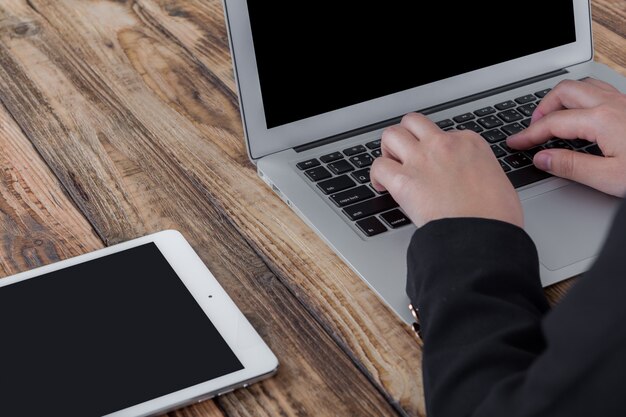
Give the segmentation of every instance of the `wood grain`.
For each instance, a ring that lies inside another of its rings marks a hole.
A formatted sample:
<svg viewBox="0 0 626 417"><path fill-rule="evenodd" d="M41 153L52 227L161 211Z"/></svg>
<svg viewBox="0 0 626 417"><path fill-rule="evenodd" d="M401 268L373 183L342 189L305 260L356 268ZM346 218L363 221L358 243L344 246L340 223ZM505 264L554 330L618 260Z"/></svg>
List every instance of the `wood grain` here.
<svg viewBox="0 0 626 417"><path fill-rule="evenodd" d="M626 39L626 3L622 0L603 0L599 1L592 1L592 15L595 24L602 26L623 40L615 43L616 48L606 51L610 54L617 56L623 54L624 39ZM604 35L600 36L601 40L604 36Z"/></svg>
<svg viewBox="0 0 626 417"><path fill-rule="evenodd" d="M101 248L103 244L94 232L89 224L64 191L62 186L4 107L0 104L0 167L2 175L0 181L0 278Z"/></svg>
<svg viewBox="0 0 626 417"><path fill-rule="evenodd" d="M181 230L229 293L280 358L283 367L276 378L218 399L221 408L229 415L396 415L395 411L302 305L276 277L240 235L224 215L226 211L211 192L226 190L238 181L252 181L261 188L252 172L244 177L235 171L230 177L217 175L223 164L233 163L218 145L204 140L191 121L184 118L170 105L196 81L187 78L193 65L164 42L166 38L143 27L130 8L122 3L96 2L31 2L27 4L16 0L0 5L0 19L13 25L2 32L0 47L0 87L4 93L2 100L104 240L113 243L165 228ZM216 109L203 114L211 116L236 108L231 95L216 92L217 100L202 104ZM167 62L166 74L157 67L136 68L129 63L140 59L156 63ZM151 86L161 88L156 94L144 78L151 74L163 74L164 78ZM217 135L227 135L219 117L211 122ZM203 415L204 409L195 407L180 413ZM155 59L142 58L145 51Z"/></svg>
<svg viewBox="0 0 626 417"><path fill-rule="evenodd" d="M0 5L0 100L18 124L12 130L24 132L104 242L109 245L164 228L180 229L283 362L280 374L274 379L205 404L172 414L181 416L232 415L424 415L419 348L410 332L345 264L259 180L246 155L220 0L28 0L4 0ZM593 3L596 58L626 74L623 0L601 0ZM59 240L86 226L83 218L80 228L70 224L67 230L46 226L46 230L58 230L52 245L58 251L80 251L81 235L69 243ZM0 216L10 207L15 213L0 219L1 226L29 213L18 201L0 206ZM557 303L571 285L573 280L546 289L552 304ZM24 243L12 244L15 248L27 247L31 229L23 228ZM30 199L40 200L41 186ZM21 265L28 266L29 257L22 255ZM38 255L44 263L54 259Z"/></svg>
<svg viewBox="0 0 626 417"><path fill-rule="evenodd" d="M603 0L592 2L593 28L595 52L595 59L611 67L625 76L626 76L626 55L624 51L626 47L626 3L622 0Z"/></svg>

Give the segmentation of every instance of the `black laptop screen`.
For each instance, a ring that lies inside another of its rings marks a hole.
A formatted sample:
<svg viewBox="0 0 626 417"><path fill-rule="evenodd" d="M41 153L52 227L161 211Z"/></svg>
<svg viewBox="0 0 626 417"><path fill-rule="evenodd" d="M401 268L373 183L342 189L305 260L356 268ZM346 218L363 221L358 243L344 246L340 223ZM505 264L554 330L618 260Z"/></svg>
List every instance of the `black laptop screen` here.
<svg viewBox="0 0 626 417"><path fill-rule="evenodd" d="M478 69L577 41L572 0L527 0L522 2L482 1L411 1L387 0L383 2L343 1L273 1L247 0L267 126L271 128Z"/></svg>

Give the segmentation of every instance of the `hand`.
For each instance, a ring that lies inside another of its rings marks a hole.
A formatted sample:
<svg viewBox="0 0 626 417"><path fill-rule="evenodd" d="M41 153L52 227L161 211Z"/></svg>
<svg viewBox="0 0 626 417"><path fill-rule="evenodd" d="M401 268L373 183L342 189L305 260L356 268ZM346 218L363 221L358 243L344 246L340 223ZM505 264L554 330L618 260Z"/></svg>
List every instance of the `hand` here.
<svg viewBox="0 0 626 417"><path fill-rule="evenodd" d="M472 131L458 131L444 132L423 115L412 113L405 116L400 124L386 129L382 137L382 156L376 159L371 170L372 184L378 190L388 190L418 228L432 220L457 217L478 217L499 220L523 227L523 215L520 201L517 194L499 164L486 141Z"/></svg>
<svg viewBox="0 0 626 417"><path fill-rule="evenodd" d="M626 196L626 96L610 85L596 79L587 79L583 81L563 81L543 99L533 114L531 126L520 133L509 138L506 143L513 149L526 149L542 144L555 137L566 139L583 139L596 143L606 157L597 156L561 149L545 150L537 153L534 158L534 163L538 168L558 176L579 182L609 194L621 197Z"/></svg>

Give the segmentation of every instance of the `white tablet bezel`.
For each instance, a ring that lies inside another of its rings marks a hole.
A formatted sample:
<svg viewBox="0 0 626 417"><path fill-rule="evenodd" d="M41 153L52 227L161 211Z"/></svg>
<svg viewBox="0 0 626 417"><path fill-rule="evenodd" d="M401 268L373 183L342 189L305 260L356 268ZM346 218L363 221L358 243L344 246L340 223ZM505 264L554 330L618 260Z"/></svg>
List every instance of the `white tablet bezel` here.
<svg viewBox="0 0 626 417"><path fill-rule="evenodd" d="M512 83L588 61L593 58L590 5L588 0L573 0L576 32L576 42L428 84L273 128L267 128L246 0L223 0L225 9L231 48L247 147L250 158L254 161L266 155L306 144L382 121L394 118L409 112L427 108ZM537 18L541 19L541 10L537 10ZM372 55L372 63L377 62L377 57ZM416 53L419 53L419 44L416 44Z"/></svg>
<svg viewBox="0 0 626 417"><path fill-rule="evenodd" d="M275 373L278 366L278 360L220 285L193 249L178 231L168 230L113 246L87 254L8 277L0 280L0 288L25 280L153 242L158 248L242 364L244 369L205 382L107 415L107 417L133 417L159 415L192 403L202 401L257 381Z"/></svg>

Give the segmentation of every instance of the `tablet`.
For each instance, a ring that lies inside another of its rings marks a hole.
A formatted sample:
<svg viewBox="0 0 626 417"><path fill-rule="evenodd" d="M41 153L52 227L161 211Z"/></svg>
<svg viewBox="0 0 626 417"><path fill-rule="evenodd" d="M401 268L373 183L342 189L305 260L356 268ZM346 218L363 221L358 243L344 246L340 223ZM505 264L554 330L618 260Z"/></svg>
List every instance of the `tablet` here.
<svg viewBox="0 0 626 417"><path fill-rule="evenodd" d="M277 359L235 305L181 234L174 231L165 231L0 280L0 415L13 417L55 415L88 417L93 416L145 416L156 415L242 387L273 374L278 366Z"/></svg>

